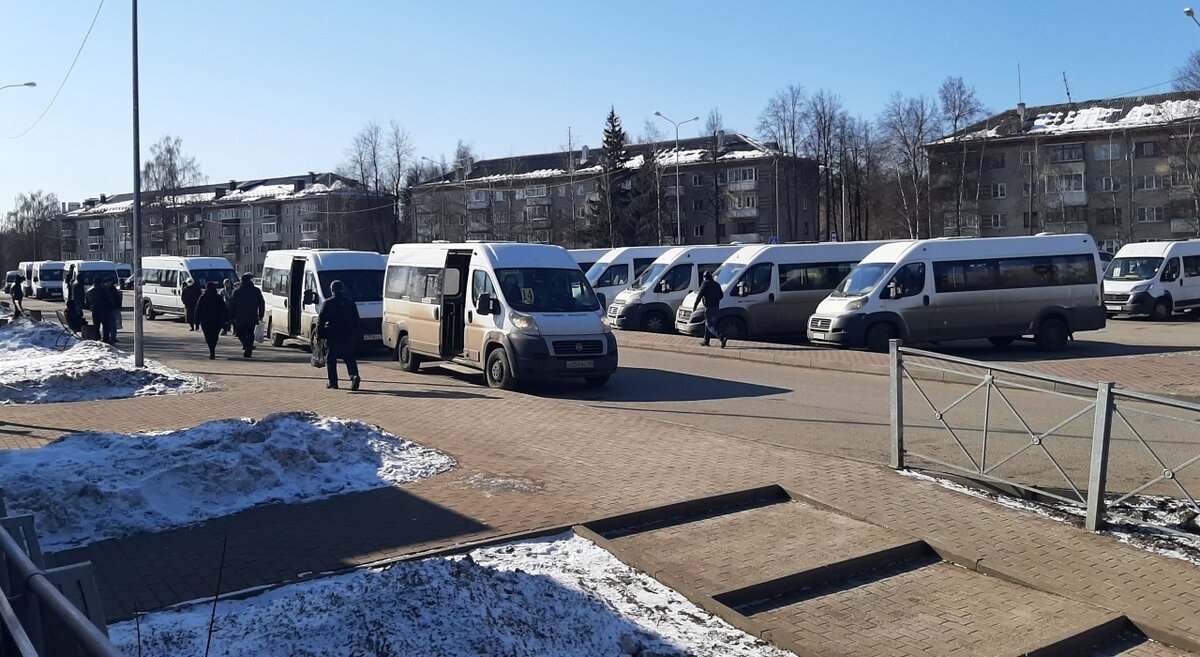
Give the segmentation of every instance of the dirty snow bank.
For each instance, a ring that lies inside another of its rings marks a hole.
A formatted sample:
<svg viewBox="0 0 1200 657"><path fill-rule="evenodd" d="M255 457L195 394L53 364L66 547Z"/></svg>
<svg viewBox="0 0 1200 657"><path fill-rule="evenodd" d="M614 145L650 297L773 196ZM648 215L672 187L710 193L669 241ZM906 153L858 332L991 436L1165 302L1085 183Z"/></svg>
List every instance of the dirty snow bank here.
<svg viewBox="0 0 1200 657"><path fill-rule="evenodd" d="M791 655L734 628L690 603L680 593L625 565L593 543L569 532L555 537L478 549L466 555L399 563L290 585L248 599L218 603L212 649L214 655L269 657L301 655L489 655L524 656L557 655L779 657ZM141 647L133 620L109 627L110 637L128 654L156 657L204 653L212 604L200 602L140 618Z"/></svg>
<svg viewBox="0 0 1200 657"><path fill-rule="evenodd" d="M0 404L65 402L202 392L214 386L203 378L166 367L154 361L146 360L144 369L135 367L133 355L97 341L77 341L59 327L46 322L20 321L0 328Z"/></svg>
<svg viewBox="0 0 1200 657"><path fill-rule="evenodd" d="M456 464L449 456L395 436L373 425L304 413L282 413L268 416L259 421L244 419L219 420L177 431L133 434L93 433L72 434L41 448L0 452L0 481L10 513L33 513L43 547L54 550L141 532L153 532L218 517L270 502L293 503L416 481L450 469Z"/></svg>

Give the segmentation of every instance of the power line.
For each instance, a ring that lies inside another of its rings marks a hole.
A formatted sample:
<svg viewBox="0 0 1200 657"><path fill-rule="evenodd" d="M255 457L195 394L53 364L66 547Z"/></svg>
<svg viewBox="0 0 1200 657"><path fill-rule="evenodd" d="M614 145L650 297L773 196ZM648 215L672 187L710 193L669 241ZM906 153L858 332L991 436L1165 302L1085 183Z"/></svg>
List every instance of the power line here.
<svg viewBox="0 0 1200 657"><path fill-rule="evenodd" d="M12 136L6 135L0 135L6 139L17 139L24 136L34 129L47 114L54 104L60 94L71 74L95 25L101 10L104 4L104 0L100 0L98 7L90 25L69 68L54 95L39 117L26 129L20 133Z"/></svg>

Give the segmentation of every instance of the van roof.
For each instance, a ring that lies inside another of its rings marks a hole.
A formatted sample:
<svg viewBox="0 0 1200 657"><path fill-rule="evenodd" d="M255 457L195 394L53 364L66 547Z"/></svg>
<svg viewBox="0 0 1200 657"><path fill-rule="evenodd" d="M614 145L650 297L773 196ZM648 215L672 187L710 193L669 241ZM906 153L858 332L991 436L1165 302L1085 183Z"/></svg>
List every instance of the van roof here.
<svg viewBox="0 0 1200 657"><path fill-rule="evenodd" d="M144 267L148 263L161 263L165 262L185 265L189 267L212 269L218 268L233 269L233 265L226 258L220 257L192 257L170 256L145 256L141 259ZM121 263L117 263L117 267L129 267L130 265Z"/></svg>
<svg viewBox="0 0 1200 657"><path fill-rule="evenodd" d="M90 269L110 269L115 270L116 268L115 264L111 261L97 260L72 260L65 263L68 266L75 265L79 270Z"/></svg>
<svg viewBox="0 0 1200 657"><path fill-rule="evenodd" d="M1066 234L1007 237L912 240L892 243L881 246L864 258L861 262L899 262L915 253L922 253L925 257L969 259L1003 256L1046 255L1086 252L1096 252L1095 243L1088 234Z"/></svg>
<svg viewBox="0 0 1200 657"><path fill-rule="evenodd" d="M1200 254L1200 240L1182 240L1178 241L1166 241L1144 242L1126 244L1116 253L1114 257L1136 257L1141 256L1146 257L1155 256L1162 257L1172 252L1181 249L1190 254Z"/></svg>
<svg viewBox="0 0 1200 657"><path fill-rule="evenodd" d="M611 250L596 261L599 263L605 263L614 261L626 255L633 257L652 255L656 257L675 247L659 246L640 246L638 247L619 247Z"/></svg>
<svg viewBox="0 0 1200 657"><path fill-rule="evenodd" d="M343 249L290 249L269 251L264 259L264 263L281 258L285 259L302 258L310 260L316 268L329 270L338 269L385 269L386 261L384 255L371 251L355 251Z"/></svg>
<svg viewBox="0 0 1200 657"><path fill-rule="evenodd" d="M721 258L723 261L744 247L736 245L697 245L695 246L689 246L673 247L667 250L656 259L655 263L669 263L674 262L690 254L694 257L706 252L710 255L714 255Z"/></svg>
<svg viewBox="0 0 1200 657"><path fill-rule="evenodd" d="M47 268L51 269L60 268L58 269L64 268L64 262L60 261L49 260L34 263L36 267L43 268Z"/></svg>
<svg viewBox="0 0 1200 657"><path fill-rule="evenodd" d="M742 247L727 259L726 263L749 264L758 260L788 258L800 258L812 262L826 262L846 260L861 260L878 248L891 243L886 241L864 241L860 242L833 242L775 245L751 245Z"/></svg>
<svg viewBox="0 0 1200 657"><path fill-rule="evenodd" d="M507 242L472 242L468 243L404 244L394 245L389 252L388 263L420 264L427 266L444 266L445 259L444 254L449 251L470 250L474 255L486 258L493 268L532 267L558 268L578 270L578 265L574 257L565 249L557 245Z"/></svg>

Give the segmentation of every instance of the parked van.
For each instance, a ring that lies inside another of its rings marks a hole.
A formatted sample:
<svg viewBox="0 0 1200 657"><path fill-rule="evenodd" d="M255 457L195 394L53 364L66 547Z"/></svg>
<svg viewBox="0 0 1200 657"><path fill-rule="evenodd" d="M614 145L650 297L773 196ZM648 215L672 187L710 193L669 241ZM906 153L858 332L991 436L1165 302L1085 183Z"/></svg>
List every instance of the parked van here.
<svg viewBox="0 0 1200 657"><path fill-rule="evenodd" d="M213 257L147 256L141 259L141 273L143 284L142 314L152 320L162 314L185 315L185 310L182 300L182 292L187 282L193 280L202 288L210 281L220 287L226 279L237 282L238 277L231 263L225 258Z"/></svg>
<svg viewBox="0 0 1200 657"><path fill-rule="evenodd" d="M1147 315L1152 319L1160 321L1168 319L1174 311L1200 308L1200 239L1189 240L1134 243L1123 246L1105 271L1103 286L1105 308L1109 317L1119 314Z"/></svg>
<svg viewBox="0 0 1200 657"><path fill-rule="evenodd" d="M718 330L729 339L753 339L774 335L804 335L809 317L819 304L860 260L884 242L831 242L788 245L760 245L744 246L726 260L713 275L724 291ZM676 314L676 329L682 333L699 336L704 334L705 310L702 305L693 311L697 292L692 292L685 297Z"/></svg>
<svg viewBox="0 0 1200 657"><path fill-rule="evenodd" d="M115 284L118 280L118 275L114 263L110 261L96 260L71 260L64 262L64 283L67 288L66 297L70 297L70 288L77 281L81 281L85 291L109 278ZM82 307L86 310L89 306L86 297L82 300Z"/></svg>
<svg viewBox="0 0 1200 657"><path fill-rule="evenodd" d="M597 261L611 250L607 248L598 248L594 249L573 249L568 251L576 261L582 271L587 272Z"/></svg>
<svg viewBox="0 0 1200 657"><path fill-rule="evenodd" d="M607 307L609 300L615 299L616 295L625 289L660 256L672 247L624 247L611 250L598 259L587 272L587 280L597 294L602 307Z"/></svg>
<svg viewBox="0 0 1200 657"><path fill-rule="evenodd" d="M21 277L23 273L19 270L8 270L5 275L4 294L10 294L14 286Z"/></svg>
<svg viewBox="0 0 1200 657"><path fill-rule="evenodd" d="M629 288L617 294L607 310L610 323L618 328L658 332L669 331L673 327L677 310L689 291L698 290L704 273L715 271L726 259L743 247L736 246L695 246L671 248L658 258L636 278Z"/></svg>
<svg viewBox="0 0 1200 657"><path fill-rule="evenodd" d="M1105 327L1105 312L1101 301L1099 256L1093 239L1084 234L991 238L943 238L895 243L882 246L866 257L820 306L809 322L808 337L813 342L886 351L893 337L914 343L987 337L997 347L1005 347L1019 337L1031 335L1041 349L1062 349L1074 332Z"/></svg>
<svg viewBox="0 0 1200 657"><path fill-rule="evenodd" d="M445 360L484 371L488 386L510 390L520 380L545 377L580 377L591 385L604 385L618 366L617 343L603 320L603 311L594 292L573 258L564 248L548 245L510 243L465 243L457 244L399 244L392 247L388 260L384 294L384 343L393 349L403 370L415 373L424 360Z"/></svg>
<svg viewBox="0 0 1200 657"><path fill-rule="evenodd" d="M31 295L38 299L63 299L63 291L64 263L60 261L42 261L33 263L31 283Z"/></svg>
<svg viewBox="0 0 1200 657"><path fill-rule="evenodd" d="M266 307L266 332L273 346L282 346L285 340L293 338L307 341L311 347L316 338L315 331L318 316L325 301L331 297L331 283L336 280L343 281L343 294L355 301L360 318L359 341L367 345L381 344L382 289L386 259L383 255L369 251L354 251L342 249L299 249L270 251L265 256L261 285Z"/></svg>
<svg viewBox="0 0 1200 657"><path fill-rule="evenodd" d="M32 296L32 282L34 261L23 261L18 264L18 269L22 278L22 290L26 297Z"/></svg>

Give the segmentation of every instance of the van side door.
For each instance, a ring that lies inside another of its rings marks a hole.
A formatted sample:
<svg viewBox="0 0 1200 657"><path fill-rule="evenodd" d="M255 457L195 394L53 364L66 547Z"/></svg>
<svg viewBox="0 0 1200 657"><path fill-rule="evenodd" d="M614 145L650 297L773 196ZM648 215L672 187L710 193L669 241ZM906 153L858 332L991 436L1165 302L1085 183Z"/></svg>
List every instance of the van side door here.
<svg viewBox="0 0 1200 657"><path fill-rule="evenodd" d="M1176 306L1200 307L1200 255L1182 256L1181 292L1176 298Z"/></svg>
<svg viewBox="0 0 1200 657"><path fill-rule="evenodd" d="M906 339L917 342L937 339L936 310L933 301L932 269L924 262L910 262L899 268L893 276L877 293L881 300L881 308L899 316L907 332Z"/></svg>
<svg viewBox="0 0 1200 657"><path fill-rule="evenodd" d="M470 289L467 301L465 333L464 339L467 358L482 365L483 344L488 332L498 327L501 315L488 314L480 302L481 297L486 302L490 299L498 299L495 283L490 272L482 269L472 269L470 275Z"/></svg>
<svg viewBox="0 0 1200 657"><path fill-rule="evenodd" d="M775 332L778 324L776 317L777 311L775 290L777 286L773 285L775 267L773 263L764 263L754 264L744 272L738 282L731 289L733 298L724 300L723 304L743 309L749 320L748 337Z"/></svg>

